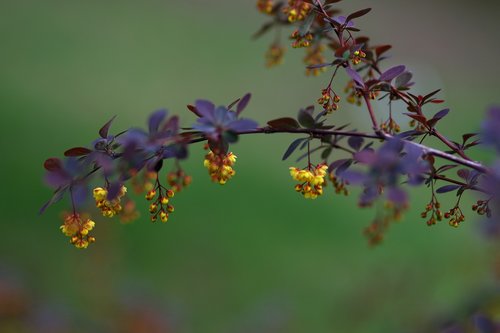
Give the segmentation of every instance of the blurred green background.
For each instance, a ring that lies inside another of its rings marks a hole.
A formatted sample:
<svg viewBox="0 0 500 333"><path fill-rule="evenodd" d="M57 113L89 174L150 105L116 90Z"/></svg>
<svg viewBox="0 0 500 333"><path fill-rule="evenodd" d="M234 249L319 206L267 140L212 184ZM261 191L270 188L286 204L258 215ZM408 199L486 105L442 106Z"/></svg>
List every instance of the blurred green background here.
<svg viewBox="0 0 500 333"><path fill-rule="evenodd" d="M190 160L182 165L193 177L193 185L175 197L176 210L167 225L149 223L146 202L138 198L143 217L129 226L99 218L96 230L97 243L84 252L73 248L59 230L61 212L67 205L61 202L39 217L36 212L51 193L42 182L44 158L61 155L66 148L89 144L96 136L99 126L116 114L115 131L144 124L149 113L164 106L181 116L183 126L188 126L195 120L184 106L202 97L224 105L247 92L254 94L246 115L263 123L273 117L296 114L298 108L314 103L328 79L327 75L314 78L305 77L301 59L303 52L289 49L283 66L269 70L264 67L264 55L272 35L253 42L250 37L267 18L258 14L253 0L133 1L16 0L0 2L0 92L2 164L0 244L0 273L14 283L31 305L43 309L62 308L71 332L128 332L116 323L131 321L137 313L155 314L167 322L158 332L417 332L441 315L459 316L461 303L495 284L492 269L494 247L479 237L472 212L467 212L468 222L456 230L443 223L429 229L419 216L430 196L427 191L412 191L412 208L401 223L391 228L383 245L371 249L361 233L376 211L357 209L355 194L347 198L334 195L331 188L317 201L306 201L295 193L287 168L296 162L279 160L292 136L245 137L231 150L238 155L237 176L224 187L212 184L202 165L202 146L192 146ZM436 1L350 1L339 4L348 11L373 6L373 12L357 24L376 43L392 43L395 47L387 65L404 63L414 70L419 94L440 88L452 111L441 130L452 138L477 129L487 106L500 100L497 83L500 72L496 2ZM332 117L334 123L352 122L361 128L369 126L361 109L345 106ZM4 332L25 332L12 324ZM56 309L47 318L63 320ZM156 332L151 328L129 332Z"/></svg>

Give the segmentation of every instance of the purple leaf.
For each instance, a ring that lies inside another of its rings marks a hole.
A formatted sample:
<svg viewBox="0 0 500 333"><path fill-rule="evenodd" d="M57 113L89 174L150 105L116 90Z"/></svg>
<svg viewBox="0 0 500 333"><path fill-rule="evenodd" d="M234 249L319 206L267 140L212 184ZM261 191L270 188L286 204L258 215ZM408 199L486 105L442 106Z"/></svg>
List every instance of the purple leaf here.
<svg viewBox="0 0 500 333"><path fill-rule="evenodd" d="M387 189L387 199L392 202L398 205L403 205L408 202L408 197L407 193L403 190L399 188L395 187L390 187L392 188Z"/></svg>
<svg viewBox="0 0 500 333"><path fill-rule="evenodd" d="M357 171L350 170L346 170L342 172L337 175L352 185L358 185L362 184L366 181L367 177L366 175L361 172Z"/></svg>
<svg viewBox="0 0 500 333"><path fill-rule="evenodd" d="M376 161L377 157L376 152L370 149L366 149L366 150L361 151L354 154L354 159L358 162L364 164L368 164L368 165L372 164Z"/></svg>
<svg viewBox="0 0 500 333"><path fill-rule="evenodd" d="M354 23L346 18L345 16L335 16L337 17L333 17L332 21L338 25L344 25L347 27L353 27L354 25Z"/></svg>
<svg viewBox="0 0 500 333"><path fill-rule="evenodd" d="M282 158L283 161L287 159L297 148L304 140L308 140L304 138L300 138L295 140L289 145Z"/></svg>
<svg viewBox="0 0 500 333"><path fill-rule="evenodd" d="M173 116L162 126L161 131L164 132L169 132L165 135L167 135L167 137L172 136L177 134L179 127L179 117L177 116Z"/></svg>
<svg viewBox="0 0 500 333"><path fill-rule="evenodd" d="M156 111L150 115L148 123L149 131L150 134L156 134L158 130L158 128L160 124L164 119L167 115L167 111L165 109L161 109L157 111Z"/></svg>
<svg viewBox="0 0 500 333"><path fill-rule="evenodd" d="M107 138L109 129L113 121L116 117L116 115L115 115L104 125L103 125L99 131L99 135L103 138Z"/></svg>
<svg viewBox="0 0 500 333"><path fill-rule="evenodd" d="M444 109L440 111L434 115L433 119L439 119L437 120L444 118L450 111L450 109Z"/></svg>
<svg viewBox="0 0 500 333"><path fill-rule="evenodd" d="M111 201L112 200L116 199L122 187L122 183L120 182L114 182L110 184L108 188L107 200Z"/></svg>
<svg viewBox="0 0 500 333"><path fill-rule="evenodd" d="M397 76L395 83L395 86L398 88L406 87L410 82L413 76L414 75L410 72L405 72Z"/></svg>
<svg viewBox="0 0 500 333"><path fill-rule="evenodd" d="M232 122L231 123L229 129L238 132L250 130L257 128L258 124L254 121L250 119L239 119Z"/></svg>
<svg viewBox="0 0 500 333"><path fill-rule="evenodd" d="M196 100L195 105L196 109L198 112L202 117L206 117L210 119L213 119L213 114L215 109L215 105L211 102L207 100Z"/></svg>
<svg viewBox="0 0 500 333"><path fill-rule="evenodd" d="M331 172L339 167L348 161L351 161L351 159L340 159L333 162L329 165L329 171Z"/></svg>
<svg viewBox="0 0 500 333"><path fill-rule="evenodd" d="M342 174L352 165L353 161L354 160L349 159L343 163L339 166L338 167L335 173L336 175L340 175Z"/></svg>
<svg viewBox="0 0 500 333"><path fill-rule="evenodd" d="M43 214L46 209L50 206L58 202L63 198L64 194L67 189L67 187L63 188L60 188L56 190L51 198L40 208L39 213L39 214Z"/></svg>
<svg viewBox="0 0 500 333"><path fill-rule="evenodd" d="M474 322L475 326L478 331L478 333L494 333L498 332L497 326L493 320L487 316L483 314L476 314L474 317Z"/></svg>
<svg viewBox="0 0 500 333"><path fill-rule="evenodd" d="M251 98L251 94L249 93L247 94L241 98L241 99L238 103L236 109L236 114L238 115L245 109L249 102Z"/></svg>
<svg viewBox="0 0 500 333"><path fill-rule="evenodd" d="M350 68L346 68L346 71L347 73L351 78L353 80L357 83L359 87L364 87L365 85L363 80L359 74L354 70Z"/></svg>
<svg viewBox="0 0 500 333"><path fill-rule="evenodd" d="M436 190L437 193L445 193L457 190L457 189L461 187L458 185L446 185L442 187L441 187Z"/></svg>
<svg viewBox="0 0 500 333"><path fill-rule="evenodd" d="M362 145L363 145L364 139L361 137L353 137L355 136L348 138L348 143L350 147L357 151L359 151Z"/></svg>
<svg viewBox="0 0 500 333"><path fill-rule="evenodd" d="M398 76L404 72L406 68L404 65L400 65L391 68L387 70L381 74L379 80L382 81L390 82L391 81Z"/></svg>

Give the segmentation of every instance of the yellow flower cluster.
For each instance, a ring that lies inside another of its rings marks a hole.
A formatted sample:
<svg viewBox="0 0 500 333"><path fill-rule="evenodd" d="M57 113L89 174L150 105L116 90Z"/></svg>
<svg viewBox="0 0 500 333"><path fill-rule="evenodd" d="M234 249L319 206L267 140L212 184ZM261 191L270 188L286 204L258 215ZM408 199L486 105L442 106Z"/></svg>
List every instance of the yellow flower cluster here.
<svg viewBox="0 0 500 333"><path fill-rule="evenodd" d="M331 89L329 88L327 89L323 89L322 91L322 95L317 101L323 108L326 113L330 114L335 111L339 108L340 97L334 93L333 97L332 95L331 97Z"/></svg>
<svg viewBox="0 0 500 333"><path fill-rule="evenodd" d="M208 169L210 176L213 181L223 185L236 173L233 168L232 168L236 161L237 156L230 152L225 155L214 154L211 150L205 157L204 166Z"/></svg>
<svg viewBox="0 0 500 333"><path fill-rule="evenodd" d="M163 187L158 187L158 194L158 198L151 203L149 207L149 211L151 215L150 218L152 222L156 222L159 216L162 222L165 223L167 222L169 217L169 213L174 212L174 206L170 205L169 201L176 193L172 190L166 190L163 196L162 191ZM154 199L157 195L157 191L154 189L147 192L146 197L145 195L146 200L150 201Z"/></svg>
<svg viewBox="0 0 500 333"><path fill-rule="evenodd" d="M265 57L266 59L266 65L267 67L271 67L279 65L283 63L283 60L285 52L285 48L278 44L272 44L266 53Z"/></svg>
<svg viewBox="0 0 500 333"><path fill-rule="evenodd" d="M292 34L290 38L295 41L291 44L293 48L305 48L310 46L313 39L313 35L310 33L308 33L303 36L299 33L299 30L295 30Z"/></svg>
<svg viewBox="0 0 500 333"><path fill-rule="evenodd" d="M305 19L311 8L311 4L308 3L302 0L288 0L288 6L285 6L283 9L284 14L287 15L287 20L291 23Z"/></svg>
<svg viewBox="0 0 500 333"><path fill-rule="evenodd" d="M191 176L184 174L186 173L182 170L180 169L175 172L172 172L168 173L167 177L167 181L171 188L174 192L179 192L185 187L191 184L192 180Z"/></svg>
<svg viewBox="0 0 500 333"><path fill-rule="evenodd" d="M70 242L77 248L84 249L82 248L87 248L89 244L95 242L95 238L89 235L89 233L95 226L95 222L87 218L83 218L77 213L73 213L67 215L64 219L64 223L60 227L63 234L70 238Z"/></svg>
<svg viewBox="0 0 500 333"><path fill-rule="evenodd" d="M257 3L257 9L262 13L267 14L271 14L274 5L272 0L258 0Z"/></svg>
<svg viewBox="0 0 500 333"><path fill-rule="evenodd" d="M319 196L323 194L323 186L325 183L325 177L327 173L328 166L325 164L319 164L311 170L309 169L299 169L295 167L290 167L290 174L292 178L300 183L295 186L295 190L303 195L307 199L315 199Z"/></svg>
<svg viewBox="0 0 500 333"><path fill-rule="evenodd" d="M357 64L361 63L362 59L366 58L366 53L360 50L356 51L355 51L352 56L352 61L353 65L359 65Z"/></svg>
<svg viewBox="0 0 500 333"><path fill-rule="evenodd" d="M103 216L110 218L122 211L121 198L126 194L127 190L126 186L122 186L116 198L111 201L107 200L108 190L103 188L98 187L93 190L93 196L95 200L97 208L101 210Z"/></svg>

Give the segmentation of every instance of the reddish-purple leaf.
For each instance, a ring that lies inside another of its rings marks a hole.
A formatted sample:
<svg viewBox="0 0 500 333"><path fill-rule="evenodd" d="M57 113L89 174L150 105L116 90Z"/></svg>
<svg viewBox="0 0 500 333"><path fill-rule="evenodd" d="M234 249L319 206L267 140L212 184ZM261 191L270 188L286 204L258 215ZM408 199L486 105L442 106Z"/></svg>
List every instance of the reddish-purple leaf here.
<svg viewBox="0 0 500 333"><path fill-rule="evenodd" d="M467 180L468 179L470 175L470 171L467 169L461 169L457 171L457 175L461 178L465 180Z"/></svg>
<svg viewBox="0 0 500 333"><path fill-rule="evenodd" d="M375 52L377 56L378 57L393 47L390 45L382 45L377 47L376 46Z"/></svg>
<svg viewBox="0 0 500 333"><path fill-rule="evenodd" d="M404 114L413 119L419 122L420 123L425 124L427 120L425 116L416 114L408 113L404 113Z"/></svg>
<svg viewBox="0 0 500 333"><path fill-rule="evenodd" d="M275 129L295 129L300 128L300 124L294 118L288 117L284 117L282 118L278 118L267 122L267 124L271 127Z"/></svg>
<svg viewBox="0 0 500 333"><path fill-rule="evenodd" d="M446 185L442 187L441 187L436 190L437 193L445 193L457 190L457 189L461 187L458 185Z"/></svg>
<svg viewBox="0 0 500 333"><path fill-rule="evenodd" d="M64 155L68 157L72 156L74 157L87 155L93 151L89 149L84 147L75 147L70 149L69 149L64 152Z"/></svg>
<svg viewBox="0 0 500 333"><path fill-rule="evenodd" d="M99 131L99 135L103 138L107 138L109 130L110 127L113 121L116 117L116 115L112 117L107 123L103 125Z"/></svg>
<svg viewBox="0 0 500 333"><path fill-rule="evenodd" d="M479 134L477 133L469 133L462 135L463 143L465 143L471 138Z"/></svg>
<svg viewBox="0 0 500 333"><path fill-rule="evenodd" d="M355 12L347 16L346 20L344 21L348 22L353 19L356 18L358 18L365 15L372 10L370 9L372 8L367 8Z"/></svg>
<svg viewBox="0 0 500 333"><path fill-rule="evenodd" d="M60 159L56 158L48 158L44 163L44 167L47 171L54 172L62 170L62 163Z"/></svg>
<svg viewBox="0 0 500 333"><path fill-rule="evenodd" d="M202 115L198 112L197 108L193 105L189 105L191 104L187 105L188 110L189 110L195 114L196 116L201 117Z"/></svg>
<svg viewBox="0 0 500 333"><path fill-rule="evenodd" d="M422 102L423 100L424 102L431 98L431 97L435 95L441 91L441 89L438 89L426 95L422 98Z"/></svg>
<svg viewBox="0 0 500 333"><path fill-rule="evenodd" d="M387 70L380 75L380 81L385 81L389 82L404 72L405 72L406 67L404 65L400 65L391 68Z"/></svg>

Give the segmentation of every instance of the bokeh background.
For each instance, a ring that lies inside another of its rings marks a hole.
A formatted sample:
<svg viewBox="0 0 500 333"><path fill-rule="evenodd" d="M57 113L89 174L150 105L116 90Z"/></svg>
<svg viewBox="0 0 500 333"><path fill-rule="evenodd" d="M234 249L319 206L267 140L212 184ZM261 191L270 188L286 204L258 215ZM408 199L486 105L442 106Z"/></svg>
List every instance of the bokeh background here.
<svg viewBox="0 0 500 333"><path fill-rule="evenodd" d="M183 166L193 176L194 184L175 198L176 211L167 225L149 223L145 203L139 198L143 218L125 226L116 221L98 220L96 231L97 243L84 252L73 248L59 230L62 202L39 217L38 209L52 192L42 184L44 158L60 155L68 147L90 144L101 125L115 114L114 130L145 124L148 113L164 106L181 116L186 127L195 120L184 106L202 97L223 105L250 91L254 95L246 114L263 124L273 117L296 114L298 108L315 102L329 77L306 78L301 61L302 51L288 50L285 65L270 70L264 67L264 54L273 36L251 41L251 36L267 18L256 13L254 0L135 1L5 0L0 2L0 133L2 182L0 189L0 332L433 332L450 320L460 320L495 287L496 246L480 236L472 211L467 213L469 220L456 230L443 223L429 229L419 216L430 194L426 191L412 191L412 208L402 222L392 227L383 245L370 249L361 232L376 212L357 208L355 195L345 198L329 193L316 201L305 201L295 193L287 169L294 161L281 162L281 156L292 136L243 137L233 150L238 156L237 176L224 187L212 184L202 165L203 147L193 145L190 159ZM440 129L452 138L478 129L487 106L500 101L498 83L500 50L497 18L500 8L497 1L461 1L355 0L339 3L347 11L373 6L373 13L359 21L358 26L370 35L374 43L393 43L391 64L407 64L415 73L417 92L424 93L441 87L452 112ZM345 106L331 118L337 124L348 122L369 126L361 109ZM480 152L476 157L489 159L488 152ZM452 203L452 195L443 201Z"/></svg>

